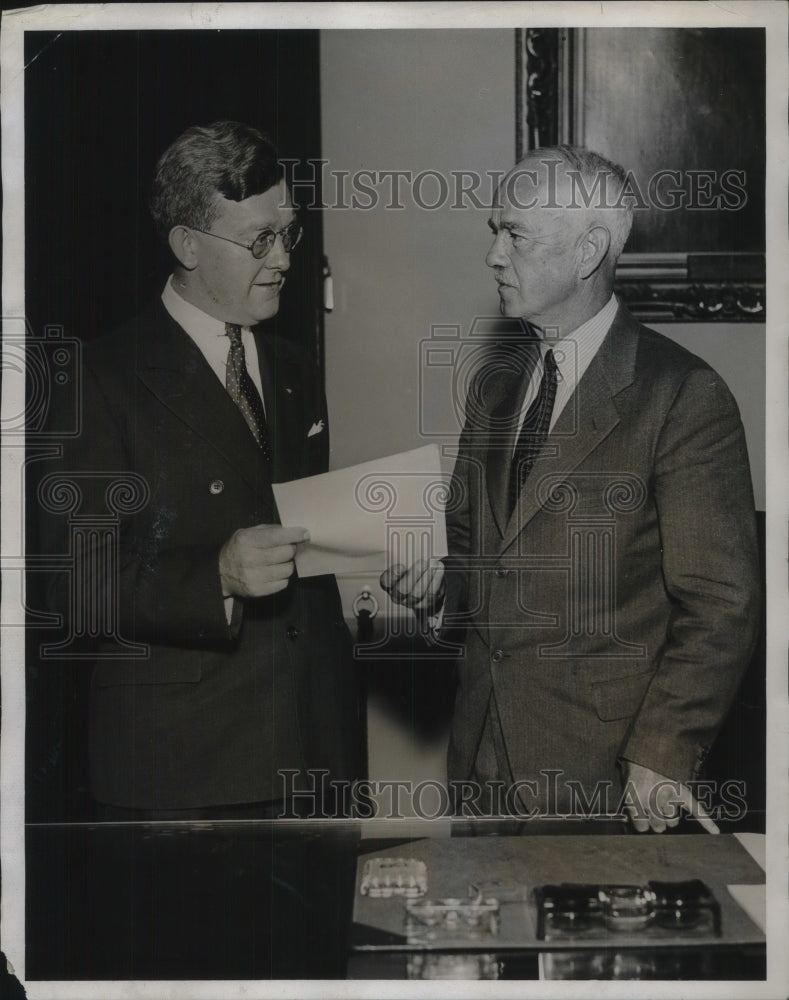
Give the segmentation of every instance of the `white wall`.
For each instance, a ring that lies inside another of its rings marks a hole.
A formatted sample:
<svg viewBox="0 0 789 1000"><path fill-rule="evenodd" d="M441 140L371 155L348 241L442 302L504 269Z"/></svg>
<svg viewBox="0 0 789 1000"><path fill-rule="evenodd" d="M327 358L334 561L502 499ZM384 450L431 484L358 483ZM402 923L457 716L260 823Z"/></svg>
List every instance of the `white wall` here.
<svg viewBox="0 0 789 1000"><path fill-rule="evenodd" d="M490 242L486 210L441 208L429 212L403 196L404 210L343 211L331 209L324 212L325 246L333 272L336 310L326 318L327 389L331 416L333 468L424 445L418 434L419 341L430 337L431 324L469 324L477 312L498 314L498 298L484 259ZM327 170L437 170L449 179L451 171L468 170L482 174L512 165L515 142L514 30L448 31L322 31L321 39L322 134ZM451 420L451 400L436 401L435 419ZM424 181L422 201L438 201L437 184Z"/></svg>

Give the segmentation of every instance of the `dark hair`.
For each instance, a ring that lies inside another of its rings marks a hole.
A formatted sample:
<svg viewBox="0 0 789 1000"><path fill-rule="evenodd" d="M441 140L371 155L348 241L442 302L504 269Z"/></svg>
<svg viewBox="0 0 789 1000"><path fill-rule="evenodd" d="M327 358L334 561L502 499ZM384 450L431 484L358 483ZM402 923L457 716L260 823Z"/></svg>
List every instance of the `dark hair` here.
<svg viewBox="0 0 789 1000"><path fill-rule="evenodd" d="M177 138L161 156L156 166L150 208L160 236L166 243L172 227L180 224L208 230L215 219L217 194L235 202L266 191L280 182L282 174L275 147L266 134L251 126L233 121L218 121L206 126L191 126Z"/></svg>

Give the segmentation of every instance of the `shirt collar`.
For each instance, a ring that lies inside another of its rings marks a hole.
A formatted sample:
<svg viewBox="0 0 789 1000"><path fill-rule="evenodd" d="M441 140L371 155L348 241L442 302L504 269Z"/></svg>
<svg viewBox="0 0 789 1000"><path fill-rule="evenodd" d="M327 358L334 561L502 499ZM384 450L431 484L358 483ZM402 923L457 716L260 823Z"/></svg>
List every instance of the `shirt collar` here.
<svg viewBox="0 0 789 1000"><path fill-rule="evenodd" d="M191 303L187 302L176 290L174 283L174 276L170 275L162 294L162 302L170 315L197 343L204 342L210 338L226 335L225 323L211 316Z"/></svg>
<svg viewBox="0 0 789 1000"><path fill-rule="evenodd" d="M548 349L553 350L560 374L566 377L571 365L576 371L579 378L602 343L615 318L619 303L613 292L607 303L593 316L565 337L554 340L541 340L541 355L544 356ZM565 350L560 348L564 342Z"/></svg>
<svg viewBox="0 0 789 1000"><path fill-rule="evenodd" d="M570 336L579 341L586 337L598 334L600 330L607 332L613 322L618 306L618 302L614 293L601 310L570 334Z"/></svg>

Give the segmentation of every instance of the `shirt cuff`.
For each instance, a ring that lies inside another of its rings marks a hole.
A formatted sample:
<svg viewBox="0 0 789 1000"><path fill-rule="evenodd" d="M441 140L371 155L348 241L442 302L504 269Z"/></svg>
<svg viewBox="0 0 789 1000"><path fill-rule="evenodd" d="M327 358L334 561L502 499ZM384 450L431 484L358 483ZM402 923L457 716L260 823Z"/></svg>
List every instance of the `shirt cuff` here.
<svg viewBox="0 0 789 1000"><path fill-rule="evenodd" d="M443 605L436 614L427 616L426 623L435 638L437 636L443 624L444 610Z"/></svg>

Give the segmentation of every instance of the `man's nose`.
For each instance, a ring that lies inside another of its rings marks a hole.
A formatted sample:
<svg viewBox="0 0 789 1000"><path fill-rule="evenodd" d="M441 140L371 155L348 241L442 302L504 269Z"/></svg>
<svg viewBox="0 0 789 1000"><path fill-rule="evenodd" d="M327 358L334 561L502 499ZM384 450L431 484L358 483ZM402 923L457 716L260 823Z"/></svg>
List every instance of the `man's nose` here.
<svg viewBox="0 0 789 1000"><path fill-rule="evenodd" d="M505 251L503 243L503 238L504 234L501 230L496 236L492 245L486 256L486 265L492 268L503 267L508 264L508 258Z"/></svg>
<svg viewBox="0 0 789 1000"><path fill-rule="evenodd" d="M278 233L272 246L264 260L266 267L273 270L285 271L289 269L290 265L290 253L285 250L283 239L282 235Z"/></svg>

